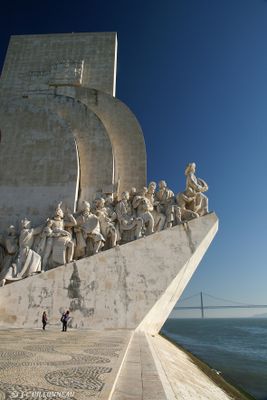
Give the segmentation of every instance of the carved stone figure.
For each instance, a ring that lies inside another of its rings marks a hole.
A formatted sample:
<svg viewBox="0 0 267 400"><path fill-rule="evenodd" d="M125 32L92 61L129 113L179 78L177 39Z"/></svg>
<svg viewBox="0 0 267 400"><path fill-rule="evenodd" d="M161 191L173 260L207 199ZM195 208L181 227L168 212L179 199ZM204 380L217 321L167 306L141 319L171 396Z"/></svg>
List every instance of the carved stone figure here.
<svg viewBox="0 0 267 400"><path fill-rule="evenodd" d="M172 226L174 221L175 221L175 203L174 194L167 186L166 181L162 180L158 183L159 189L156 193L156 199L159 203L159 207L161 212L166 215L166 219L164 228L167 228Z"/></svg>
<svg viewBox="0 0 267 400"><path fill-rule="evenodd" d="M117 205L117 201L115 202L112 195L108 195L105 200L105 206L108 216L111 220L114 225L115 225L117 237L117 244L121 239L121 237L119 228L119 224L117 216L115 209L115 205L116 203Z"/></svg>
<svg viewBox="0 0 267 400"><path fill-rule="evenodd" d="M19 253L16 265L17 265L17 273L16 278L23 278L31 275L38 272L41 272L41 256L31 249L33 245L35 237L41 233L43 226L35 228L31 228L31 222L25 217L21 222L21 229L19 237Z"/></svg>
<svg viewBox="0 0 267 400"><path fill-rule="evenodd" d="M204 215L208 213L208 198L202 193L207 191L208 190L208 186L206 182L202 179L196 177L195 173L196 169L196 164L194 163L189 163L186 168L185 170L186 182L186 189L191 189L194 191L195 195L195 199L190 206L189 210L196 212L200 216Z"/></svg>
<svg viewBox="0 0 267 400"><path fill-rule="evenodd" d="M119 227L121 236L123 242L133 240L142 237L142 231L143 223L142 219L138 217L134 217L132 214L132 207L129 201L129 192L122 192L121 199L116 206L116 211L119 223Z"/></svg>
<svg viewBox="0 0 267 400"><path fill-rule="evenodd" d="M7 280L13 280L17 274L17 270L15 262L18 256L18 252L19 248L18 243L18 236L15 228L12 224L7 230L6 234L3 235L1 243L2 253L2 267L0 275L0 280L3 286Z"/></svg>
<svg viewBox="0 0 267 400"><path fill-rule="evenodd" d="M39 239L35 245L35 246L34 250L43 258L45 254L46 246L47 248L49 238L52 238L53 232L52 228L53 222L51 219L47 219L47 221L46 226L45 226L40 234L38 239Z"/></svg>
<svg viewBox="0 0 267 400"><path fill-rule="evenodd" d="M116 216L114 201L112 195L107 195L107 197L105 199L105 207L109 217L114 222L117 218L117 214Z"/></svg>
<svg viewBox="0 0 267 400"><path fill-rule="evenodd" d="M147 188L143 187L141 191L135 196L132 202L132 206L136 211L137 218L138 217L142 218L143 222L143 226L145 235L149 235L153 233L154 231L154 219L152 215L151 211L153 211L153 207L150 202L146 197L147 192Z"/></svg>
<svg viewBox="0 0 267 400"><path fill-rule="evenodd" d="M117 232L114 224L112 220L109 216L108 210L106 209L105 204L105 199L101 198L97 200L96 205L96 215L99 219L101 233L104 237L106 242L106 248L111 248L116 246L118 237L117 236ZM114 218L114 213L113 216Z"/></svg>
<svg viewBox="0 0 267 400"><path fill-rule="evenodd" d="M133 201L135 197L137 194L137 189L134 187L133 186L130 190L129 195L129 203L131 206L131 215L134 217L138 216L136 214L136 210L133 206Z"/></svg>
<svg viewBox="0 0 267 400"><path fill-rule="evenodd" d="M192 206L194 209L195 197L195 193L191 188L187 188L184 192L178 193L176 197L176 201L181 211L181 218L182 222L185 222L195 218L199 217L198 213L191 210L190 209Z"/></svg>
<svg viewBox="0 0 267 400"><path fill-rule="evenodd" d="M132 202L134 198L137 194L137 189L134 187L133 186L130 190L129 195L129 201Z"/></svg>
<svg viewBox="0 0 267 400"><path fill-rule="evenodd" d="M59 203L55 211L54 217L48 222L47 229L44 233L44 237L46 234L46 243L43 255L43 269L47 269L47 266L53 267L67 263L71 262L73 258L74 250L74 244L71 233L64 228L70 228L76 225L76 221L72 214L68 214L68 219L66 222L64 219L64 214L61 205L63 203ZM49 231L52 230L52 233Z"/></svg>
<svg viewBox="0 0 267 400"><path fill-rule="evenodd" d="M149 183L148 188L146 195L146 197L149 201L150 202L150 206L149 210L151 213L154 219L154 231L160 231L164 229L166 218L166 216L161 212L159 202L155 200L156 183L152 181L152 182Z"/></svg>
<svg viewBox="0 0 267 400"><path fill-rule="evenodd" d="M0 237L0 274L3 268L3 264L4 262L5 252L4 247L2 243L2 237Z"/></svg>
<svg viewBox="0 0 267 400"><path fill-rule="evenodd" d="M73 215L69 209L67 209L65 214L64 215L64 230L66 230L71 236L71 237L73 241L74 233L74 227L76 224L76 220Z"/></svg>
<svg viewBox="0 0 267 400"><path fill-rule="evenodd" d="M77 223L74 229L76 233L76 242L77 248L75 254L77 258L81 258L87 256L98 253L100 249L104 246L105 239L101 233L100 229L100 225L99 218L95 215L91 213L90 208L90 202L83 201L81 210L76 219Z"/></svg>
<svg viewBox="0 0 267 400"><path fill-rule="evenodd" d="M50 260L50 266L53 267L52 261L50 255L51 257L53 246L53 237L58 237L58 235L57 234L53 235L53 227L55 227L56 228L53 222L53 220L49 219L48 218L46 225L39 236L37 244L35 246L35 251L41 256L42 262L42 271L46 271L48 268L49 258ZM65 249L63 249L63 254L65 254Z"/></svg>

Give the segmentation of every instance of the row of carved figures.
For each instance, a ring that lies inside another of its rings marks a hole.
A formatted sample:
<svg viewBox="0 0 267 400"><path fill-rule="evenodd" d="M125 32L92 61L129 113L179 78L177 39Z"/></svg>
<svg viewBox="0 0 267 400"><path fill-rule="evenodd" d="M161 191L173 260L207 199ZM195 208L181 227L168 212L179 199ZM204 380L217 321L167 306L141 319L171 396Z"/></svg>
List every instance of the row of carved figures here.
<svg viewBox="0 0 267 400"><path fill-rule="evenodd" d="M95 254L102 250L108 249L116 246L154 233L173 226L181 224L208 213L208 199L203 193L209 189L205 181L196 177L195 172L196 167L195 163L189 163L185 169L186 181L186 190L176 195L167 187L166 181L159 181L158 190L155 182L150 182L148 187L144 187L138 192L134 187L128 192L122 192L120 201L111 194L95 199L92 206L87 201L83 201L80 210L75 215L68 212L64 215L61 202L57 207L53 217L46 220L46 224L32 229L30 221L25 217L21 222L21 228L19 234L14 226L10 226L0 239L0 281L3 286L7 282L19 280L38 272L42 272L63 264Z"/></svg>

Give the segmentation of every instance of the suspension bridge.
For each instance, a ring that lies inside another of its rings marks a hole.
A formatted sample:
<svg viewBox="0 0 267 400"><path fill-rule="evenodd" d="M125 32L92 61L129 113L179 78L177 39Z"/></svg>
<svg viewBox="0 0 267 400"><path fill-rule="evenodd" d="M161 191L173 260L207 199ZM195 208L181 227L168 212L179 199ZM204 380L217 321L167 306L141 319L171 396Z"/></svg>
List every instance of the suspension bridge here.
<svg viewBox="0 0 267 400"><path fill-rule="evenodd" d="M205 310L226 309L246 309L267 308L267 304L248 304L235 301L227 299L221 298L208 294L204 292L201 292L184 299L181 299L174 308L174 310L201 310L201 318L205 318ZM184 306L179 304L194 298L199 298L199 305L189 306ZM221 302L224 302L224 304L211 305L208 303L212 300L214 303L214 300Z"/></svg>

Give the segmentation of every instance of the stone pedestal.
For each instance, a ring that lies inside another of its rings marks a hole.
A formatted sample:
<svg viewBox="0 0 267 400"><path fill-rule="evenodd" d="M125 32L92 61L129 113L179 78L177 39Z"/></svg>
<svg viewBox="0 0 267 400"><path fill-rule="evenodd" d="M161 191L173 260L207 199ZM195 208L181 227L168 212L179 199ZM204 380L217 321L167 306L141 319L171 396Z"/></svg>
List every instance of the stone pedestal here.
<svg viewBox="0 0 267 400"><path fill-rule="evenodd" d="M218 226L216 214L212 213L181 225L165 230L135 241L78 261L0 288L0 326L35 327L39 326L42 313L46 309L51 324L57 324L62 310L69 309L72 317L71 326L75 328L102 329L135 329L148 332L158 332L175 305L216 233Z"/></svg>

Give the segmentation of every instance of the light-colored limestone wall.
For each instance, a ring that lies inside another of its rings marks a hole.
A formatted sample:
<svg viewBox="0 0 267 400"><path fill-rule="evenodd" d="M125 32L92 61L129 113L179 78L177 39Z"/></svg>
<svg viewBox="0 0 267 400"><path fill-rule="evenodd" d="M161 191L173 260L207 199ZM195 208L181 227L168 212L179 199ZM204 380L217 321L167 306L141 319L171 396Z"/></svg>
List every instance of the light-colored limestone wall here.
<svg viewBox="0 0 267 400"><path fill-rule="evenodd" d="M10 41L0 82L2 90L9 94L12 90L17 93L30 90L34 91L39 90L47 90L50 84L54 83L55 70L61 71L63 63L67 61L76 62L84 62L81 84L84 87L92 87L101 90L110 94L114 94L115 87L114 76L116 64L117 38L114 32L101 32L97 33L77 33L38 35L32 35L12 36ZM64 67L62 73L64 73Z"/></svg>
<svg viewBox="0 0 267 400"><path fill-rule="evenodd" d="M41 104L27 99L16 99L10 103L2 104L0 116L2 137L0 147L1 170L0 175L0 230L7 228L8 224L17 224L18 220L25 216L32 218L34 222L38 223L49 216L52 210L61 199L69 207L73 209L76 201L78 180L78 160L74 136L63 118L49 108L49 101L43 97Z"/></svg>
<svg viewBox="0 0 267 400"><path fill-rule="evenodd" d="M99 117L105 127L112 144L114 159L114 174L115 182L119 182L119 193L128 190L132 187L139 189L146 185L146 172L147 166L145 142L142 130L136 118L129 108L122 102L106 93L94 89L76 88L58 88L57 93L67 94L71 95L85 104Z"/></svg>
<svg viewBox="0 0 267 400"><path fill-rule="evenodd" d="M145 317L139 326L137 327L137 331L152 332L159 332L163 324L173 309L177 301L181 296L196 269L213 239L218 229L218 222L212 226L207 234L203 237L204 226L199 230L195 231L195 224L189 223L184 225L184 229L188 239L188 246L192 254L188 261L183 266L165 291ZM201 246L196 244L201 241ZM204 223L203 219L201 222Z"/></svg>
<svg viewBox="0 0 267 400"><path fill-rule="evenodd" d="M0 326L12 326L35 327L40 325L40 319L43 311L47 310L51 324L57 323L63 310L67 308L71 310L72 326L78 328L85 327L91 329L133 329L137 328L156 332L163 325L171 310L208 247L217 230L218 222L215 214L210 214L188 222L187 228L183 225L177 226L85 259L9 285L0 289Z"/></svg>
<svg viewBox="0 0 267 400"><path fill-rule="evenodd" d="M59 201L63 201L64 205L73 211L76 206L79 188L80 200L92 200L96 192L100 189L110 189L113 182L113 150L105 128L98 117L82 103L72 98L64 96L44 96L39 94L21 98L13 99L10 103L2 105L0 114L2 134L2 141L0 147L0 154L1 164L7 166L0 172L0 185L1 189L0 204L0 231L7 228L8 224L17 224L18 220L25 216L32 219L32 223L40 223L50 216ZM78 172L78 157L80 166Z"/></svg>
<svg viewBox="0 0 267 400"><path fill-rule="evenodd" d="M105 127L102 122L95 113L84 104L74 98L60 95L51 95L49 98L50 109L57 113L66 123L73 135L77 144L80 168L79 191L79 201L86 200L92 201L95 197L95 193L101 190L106 191L110 191L114 182L114 173L113 169L114 161L113 150L111 142ZM40 98L43 96L37 95L29 96L34 99ZM68 163L64 167L68 169Z"/></svg>

